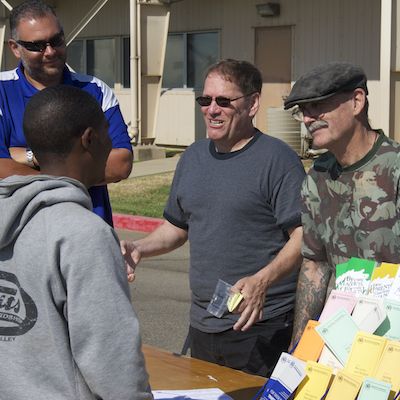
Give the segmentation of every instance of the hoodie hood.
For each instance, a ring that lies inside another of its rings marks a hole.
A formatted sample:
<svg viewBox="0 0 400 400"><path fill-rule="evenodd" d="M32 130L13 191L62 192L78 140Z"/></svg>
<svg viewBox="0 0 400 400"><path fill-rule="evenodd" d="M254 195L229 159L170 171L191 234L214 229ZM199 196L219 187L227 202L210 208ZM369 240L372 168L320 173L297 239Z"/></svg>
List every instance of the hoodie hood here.
<svg viewBox="0 0 400 400"><path fill-rule="evenodd" d="M0 180L0 250L11 244L18 236L24 227L39 210L63 202L70 202L77 203L90 210L92 209L92 205L90 197L87 190L84 185L75 179L64 177L58 177L43 175L37 175L33 176L13 176Z"/></svg>

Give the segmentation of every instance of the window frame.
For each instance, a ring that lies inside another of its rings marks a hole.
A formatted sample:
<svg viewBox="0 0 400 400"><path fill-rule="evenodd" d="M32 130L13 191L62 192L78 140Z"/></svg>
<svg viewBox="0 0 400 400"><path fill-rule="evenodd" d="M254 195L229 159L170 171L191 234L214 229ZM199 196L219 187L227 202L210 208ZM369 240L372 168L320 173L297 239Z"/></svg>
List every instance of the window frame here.
<svg viewBox="0 0 400 400"><path fill-rule="evenodd" d="M78 41L83 42L82 50L83 54L82 57L82 61L84 66L84 70L76 72L92 76L94 75L88 72L88 55L87 53L88 49L87 45L88 41L104 40L112 40L113 42L115 54L114 61L114 84L110 88L117 89L123 87L123 81L122 83L123 73L123 45L122 41L124 37L129 37L129 35L119 35L115 36L109 35L104 36L100 36L78 37L74 39L71 43L78 42ZM68 61L68 48L67 50L67 63ZM100 79L103 80L100 76L95 76ZM73 68L72 66L69 67Z"/></svg>
<svg viewBox="0 0 400 400"><path fill-rule="evenodd" d="M130 73L129 76L129 86L125 86L124 78L126 73L125 68L125 63L124 40L131 40L130 34L124 35L109 36L111 35L100 36L76 37L73 42L78 41L83 42L82 49L82 62L85 70L76 72L88 75L88 57L87 53L88 49L88 41L92 41L110 39L114 41L115 56L114 61L115 65L113 89L130 89ZM177 32L169 32L168 37L171 35L181 36L183 38L182 42L183 50L183 68L182 72L183 76L183 86L179 87L165 87L164 85L165 79L162 80L162 90L170 90L189 89L198 90L202 87L192 87L188 85L188 37L191 35L204 34L211 33L216 35L216 41L218 48L218 54L216 54L216 60L220 59L221 49L221 31L218 29L209 29L203 30ZM129 51L126 55L128 58L128 66L129 64L130 56ZM165 70L163 70L163 79L164 77Z"/></svg>
<svg viewBox="0 0 400 400"><path fill-rule="evenodd" d="M183 72L182 70L183 76L183 87L164 87L164 79L163 80L162 89L163 91L168 90L189 89L198 90L202 87L196 87L188 86L188 36L193 35L200 34L204 34L211 33L216 34L216 40L218 47L218 53L216 56L216 60L220 60L221 48L221 37L220 33L221 33L219 29L210 29L206 30L187 31L181 32L168 32L167 42L169 36L172 35L178 36L179 35L183 37L182 46L183 44ZM164 77L165 69L163 72L163 78Z"/></svg>

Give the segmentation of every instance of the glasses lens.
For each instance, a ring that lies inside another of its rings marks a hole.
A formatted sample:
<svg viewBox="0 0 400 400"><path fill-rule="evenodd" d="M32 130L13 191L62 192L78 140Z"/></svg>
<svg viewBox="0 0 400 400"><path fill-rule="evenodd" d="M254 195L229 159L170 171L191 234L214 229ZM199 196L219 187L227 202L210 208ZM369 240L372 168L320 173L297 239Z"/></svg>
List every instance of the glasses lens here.
<svg viewBox="0 0 400 400"><path fill-rule="evenodd" d="M64 36L63 32L62 32L58 34L51 39L50 38L49 42L48 42L51 47L53 47L53 48L62 46L64 43Z"/></svg>
<svg viewBox="0 0 400 400"><path fill-rule="evenodd" d="M45 41L29 42L22 41L18 41L16 42L25 48L29 51L36 52L41 52L45 49L47 44Z"/></svg>
<svg viewBox="0 0 400 400"><path fill-rule="evenodd" d="M231 104L231 99L224 97L216 97L215 102L216 100L217 105L221 107L229 107Z"/></svg>
<svg viewBox="0 0 400 400"><path fill-rule="evenodd" d="M200 96L196 98L197 103L201 106L209 106L211 104L212 100L212 98L208 96Z"/></svg>

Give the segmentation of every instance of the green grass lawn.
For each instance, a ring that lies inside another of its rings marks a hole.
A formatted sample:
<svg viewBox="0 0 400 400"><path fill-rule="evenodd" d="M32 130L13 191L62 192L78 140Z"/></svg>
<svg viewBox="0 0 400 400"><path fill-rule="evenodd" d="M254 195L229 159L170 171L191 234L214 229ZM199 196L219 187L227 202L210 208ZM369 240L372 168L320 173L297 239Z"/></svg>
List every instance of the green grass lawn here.
<svg viewBox="0 0 400 400"><path fill-rule="evenodd" d="M162 218L163 211L168 197L173 176L172 172L168 173L128 179L117 183L109 184L108 186L112 208L114 212L119 213L144 216Z"/></svg>

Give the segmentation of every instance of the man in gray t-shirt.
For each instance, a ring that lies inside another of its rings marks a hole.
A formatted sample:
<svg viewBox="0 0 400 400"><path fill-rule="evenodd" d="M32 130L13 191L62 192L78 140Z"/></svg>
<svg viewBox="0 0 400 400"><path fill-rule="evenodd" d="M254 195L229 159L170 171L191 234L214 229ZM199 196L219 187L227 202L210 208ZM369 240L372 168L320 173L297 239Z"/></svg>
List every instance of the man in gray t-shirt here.
<svg viewBox="0 0 400 400"><path fill-rule="evenodd" d="M263 134L254 127L252 121L259 108L262 79L259 71L247 61L224 60L208 68L203 95L197 98L204 116L208 138L194 143L184 153L179 161L164 215L166 222L143 240L123 244L126 260L136 265L141 258L164 253L175 249L189 239L191 260L190 285L192 292L192 303L190 317L191 356L252 373L266 376L270 374L281 352L287 350L291 335L297 275L301 259L300 252L302 232L300 217L300 187L304 177L304 170L298 156L282 141ZM207 312L208 306L219 278L234 286L234 290L244 296L234 313L225 313L220 319Z"/></svg>

